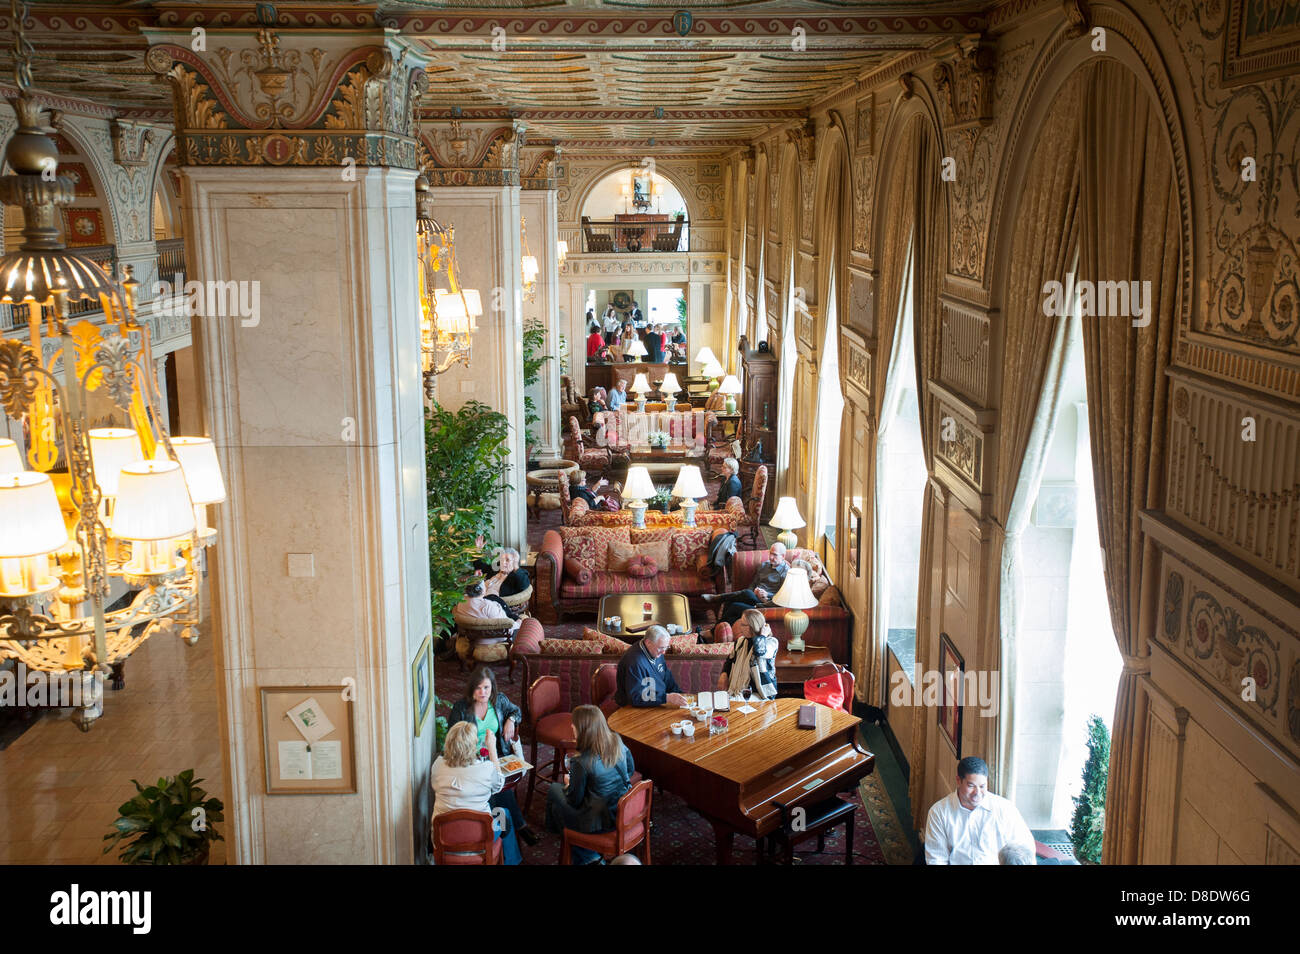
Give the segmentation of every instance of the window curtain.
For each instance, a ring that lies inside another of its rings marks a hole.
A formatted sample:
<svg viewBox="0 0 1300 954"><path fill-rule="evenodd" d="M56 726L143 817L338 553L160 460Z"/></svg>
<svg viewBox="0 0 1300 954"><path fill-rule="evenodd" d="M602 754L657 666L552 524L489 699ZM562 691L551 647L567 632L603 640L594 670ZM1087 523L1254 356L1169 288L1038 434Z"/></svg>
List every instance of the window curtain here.
<svg viewBox="0 0 1300 954"><path fill-rule="evenodd" d="M1005 797L1015 798L1014 738L1017 688L1017 640L1024 602L1021 542L1041 481L1046 452L1055 431L1062 372L1069 357L1067 318L1047 318L1042 311L1044 283L1055 280L1063 283L1075 263L1078 235L1080 99L1084 77L1082 73L1069 81L1054 102L1030 158L1029 173L1016 213L1004 304L1004 368L1016 367L1016 374L1004 373L999 409L999 445L992 514L1002 533L1000 560L999 641L1000 700L999 743L994 771L996 791Z"/></svg>
<svg viewBox="0 0 1300 954"><path fill-rule="evenodd" d="M873 356L871 420L877 433L887 399L886 391L897 378L898 370L894 363L895 333L902 307L902 295L909 284L906 280L911 264L911 241L916 184L916 152L922 129L922 119L918 116L906 126L883 206L885 223L881 239L876 301L882 304L875 309L875 351ZM873 515L873 543L869 551L870 564L862 568L863 585L867 588L866 604L872 606L873 617L865 639L854 647L853 670L859 674L858 685L864 686L868 703L879 706L885 701L880 698L886 665L884 635L875 624L877 584L880 573L880 523ZM880 463L876 453L874 484L879 491Z"/></svg>
<svg viewBox="0 0 1300 954"><path fill-rule="evenodd" d="M1180 295L1180 225L1171 156L1162 115L1136 77L1114 62L1102 62L1089 76L1080 141L1081 170L1080 280L1151 281L1150 324L1140 328L1121 318L1092 318L1082 323L1090 422L1089 433L1097 497L1098 527L1113 629L1124 662L1113 721L1103 854L1104 864L1137 863L1146 702L1137 682L1149 669L1148 645L1157 611L1157 552L1140 531L1139 512L1162 505L1168 391L1165 378Z"/></svg>

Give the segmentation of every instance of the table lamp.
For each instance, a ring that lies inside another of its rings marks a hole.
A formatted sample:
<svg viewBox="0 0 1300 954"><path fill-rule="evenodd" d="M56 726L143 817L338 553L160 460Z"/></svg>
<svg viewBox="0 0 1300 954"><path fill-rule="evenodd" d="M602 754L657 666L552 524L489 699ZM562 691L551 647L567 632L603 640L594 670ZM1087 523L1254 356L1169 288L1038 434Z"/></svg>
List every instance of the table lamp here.
<svg viewBox="0 0 1300 954"><path fill-rule="evenodd" d="M781 588L773 597L773 604L791 609L783 618L788 633L787 650L791 652L802 652L805 648L802 636L809 626L809 617L803 610L817 606L818 602L811 591L806 571L801 567L792 567L788 572Z"/></svg>
<svg viewBox="0 0 1300 954"><path fill-rule="evenodd" d="M702 373L710 378L709 389L710 393L719 389L719 379L725 375L725 369L715 358L705 363Z"/></svg>
<svg viewBox="0 0 1300 954"><path fill-rule="evenodd" d="M706 366L712 363L714 364L718 363L717 359L710 347L707 346L700 349L695 358L695 361L703 366Z"/></svg>
<svg viewBox="0 0 1300 954"><path fill-rule="evenodd" d="M738 379L735 375L727 375L722 381L718 389L719 392L727 395L726 406L726 414L735 414L737 410L735 395L739 394L742 390L741 385Z"/></svg>
<svg viewBox="0 0 1300 954"><path fill-rule="evenodd" d="M671 495L682 498L683 523L688 527L695 527L695 515L699 498L707 497L707 491L703 482L700 470L697 465L683 465L680 470Z"/></svg>
<svg viewBox="0 0 1300 954"><path fill-rule="evenodd" d="M638 412L645 412L646 394L652 390L645 372L640 372L635 375L634 381L629 390L637 396L638 404Z"/></svg>
<svg viewBox="0 0 1300 954"><path fill-rule="evenodd" d="M644 344L639 338L633 340L629 346L624 351L624 356L631 359L633 361L637 361L648 354Z"/></svg>
<svg viewBox="0 0 1300 954"><path fill-rule="evenodd" d="M794 497L784 496L779 499L775 512L770 520L769 525L782 531L777 537L777 541L783 543L788 550L797 547L797 538L793 531L807 525L800 515Z"/></svg>
<svg viewBox="0 0 1300 954"><path fill-rule="evenodd" d="M676 396L682 389L674 372L668 371L660 385L660 390L664 395L668 411L673 411L676 403Z"/></svg>
<svg viewBox="0 0 1300 954"><path fill-rule="evenodd" d="M656 491L646 466L633 466L629 468L622 492L625 504L633 513L635 528L645 528L645 516L648 499L655 495Z"/></svg>

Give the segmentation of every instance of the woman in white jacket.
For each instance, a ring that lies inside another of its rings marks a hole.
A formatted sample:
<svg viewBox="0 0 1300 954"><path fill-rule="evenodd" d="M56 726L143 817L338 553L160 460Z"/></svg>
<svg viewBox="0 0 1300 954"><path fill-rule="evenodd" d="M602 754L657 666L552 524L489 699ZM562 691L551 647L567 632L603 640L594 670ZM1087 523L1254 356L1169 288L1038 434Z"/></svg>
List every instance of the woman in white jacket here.
<svg viewBox="0 0 1300 954"><path fill-rule="evenodd" d="M483 750L478 749L477 728L469 722L459 722L451 727L444 742L443 754L435 760L431 773L431 786L435 796L433 819L443 813L458 810L470 810L492 813L498 837L502 840L503 860L506 865L519 865L522 859L508 812L493 813L489 801L504 785L494 732L488 731ZM486 752L486 758L480 759L481 752Z"/></svg>

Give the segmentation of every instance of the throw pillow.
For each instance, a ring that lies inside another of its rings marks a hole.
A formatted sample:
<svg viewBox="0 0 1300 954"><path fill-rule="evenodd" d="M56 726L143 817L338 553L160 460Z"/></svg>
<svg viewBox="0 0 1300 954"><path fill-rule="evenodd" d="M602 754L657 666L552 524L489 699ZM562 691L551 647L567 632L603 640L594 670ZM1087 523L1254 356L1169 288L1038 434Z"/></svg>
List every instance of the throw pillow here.
<svg viewBox="0 0 1300 954"><path fill-rule="evenodd" d="M607 559L608 569L614 573L627 572L629 560L635 556L647 557L659 566L667 566L669 562L669 553L670 541L665 541L636 544L629 543L611 542Z"/></svg>
<svg viewBox="0 0 1300 954"><path fill-rule="evenodd" d="M604 651L604 647L596 642L577 639L543 639L539 645L539 652L543 655L601 655Z"/></svg>
<svg viewBox="0 0 1300 954"><path fill-rule="evenodd" d="M612 542L629 543L629 528L625 526L609 527L585 526L581 527L559 527L563 548L567 556L572 544L580 548L575 555L594 572L604 572L608 570L608 544ZM578 540L589 541L578 544Z"/></svg>
<svg viewBox="0 0 1300 954"><path fill-rule="evenodd" d="M698 643L689 651L693 654L717 656L728 656L734 648L734 643L728 642L721 643Z"/></svg>
<svg viewBox="0 0 1300 954"><path fill-rule="evenodd" d="M636 555L629 561L627 571L629 576L636 578L647 578L656 576L659 571L658 565L652 558L642 555Z"/></svg>
<svg viewBox="0 0 1300 954"><path fill-rule="evenodd" d="M681 654L693 652L698 643L698 633L691 632L687 634L670 637L670 643L668 652L674 654Z"/></svg>
<svg viewBox="0 0 1300 954"><path fill-rule="evenodd" d="M677 533L673 538L671 544L671 568L678 569L693 570L696 566L696 562L700 553L707 555L712 531L708 528L694 530L684 530Z"/></svg>
<svg viewBox="0 0 1300 954"><path fill-rule="evenodd" d="M588 585L591 580L592 572L588 565L575 557L565 556L563 571L566 578L579 585Z"/></svg>
<svg viewBox="0 0 1300 954"><path fill-rule="evenodd" d="M629 644L615 637L604 634L596 630L584 627L583 636L584 641L597 643L602 646L604 654L621 655L631 648Z"/></svg>

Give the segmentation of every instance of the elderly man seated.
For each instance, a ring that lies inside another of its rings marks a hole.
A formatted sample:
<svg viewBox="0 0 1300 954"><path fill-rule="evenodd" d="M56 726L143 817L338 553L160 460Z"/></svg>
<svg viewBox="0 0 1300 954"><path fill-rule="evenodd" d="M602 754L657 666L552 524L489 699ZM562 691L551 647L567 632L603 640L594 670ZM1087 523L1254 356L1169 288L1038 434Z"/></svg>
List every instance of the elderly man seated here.
<svg viewBox="0 0 1300 954"><path fill-rule="evenodd" d="M485 585L481 579L466 586L464 590L465 599L456 605L453 612L458 619L493 619L512 620L511 633L519 628L521 621L511 615L501 602L492 600L485 595Z"/></svg>
<svg viewBox="0 0 1300 954"><path fill-rule="evenodd" d="M685 698L663 658L671 639L667 629L659 625L652 625L647 629L643 638L623 654L617 666L617 684L614 699L619 706L648 707L665 705L678 706L684 703Z"/></svg>
<svg viewBox="0 0 1300 954"><path fill-rule="evenodd" d="M774 542L769 550L768 557L759 567L754 577L752 588L720 594L704 594L702 598L709 603L721 603L723 607L720 617L721 621L733 623L740 619L745 610L772 605L772 598L784 582L790 566L786 561L786 548L784 543ZM811 569L805 561L798 561L812 578Z"/></svg>

